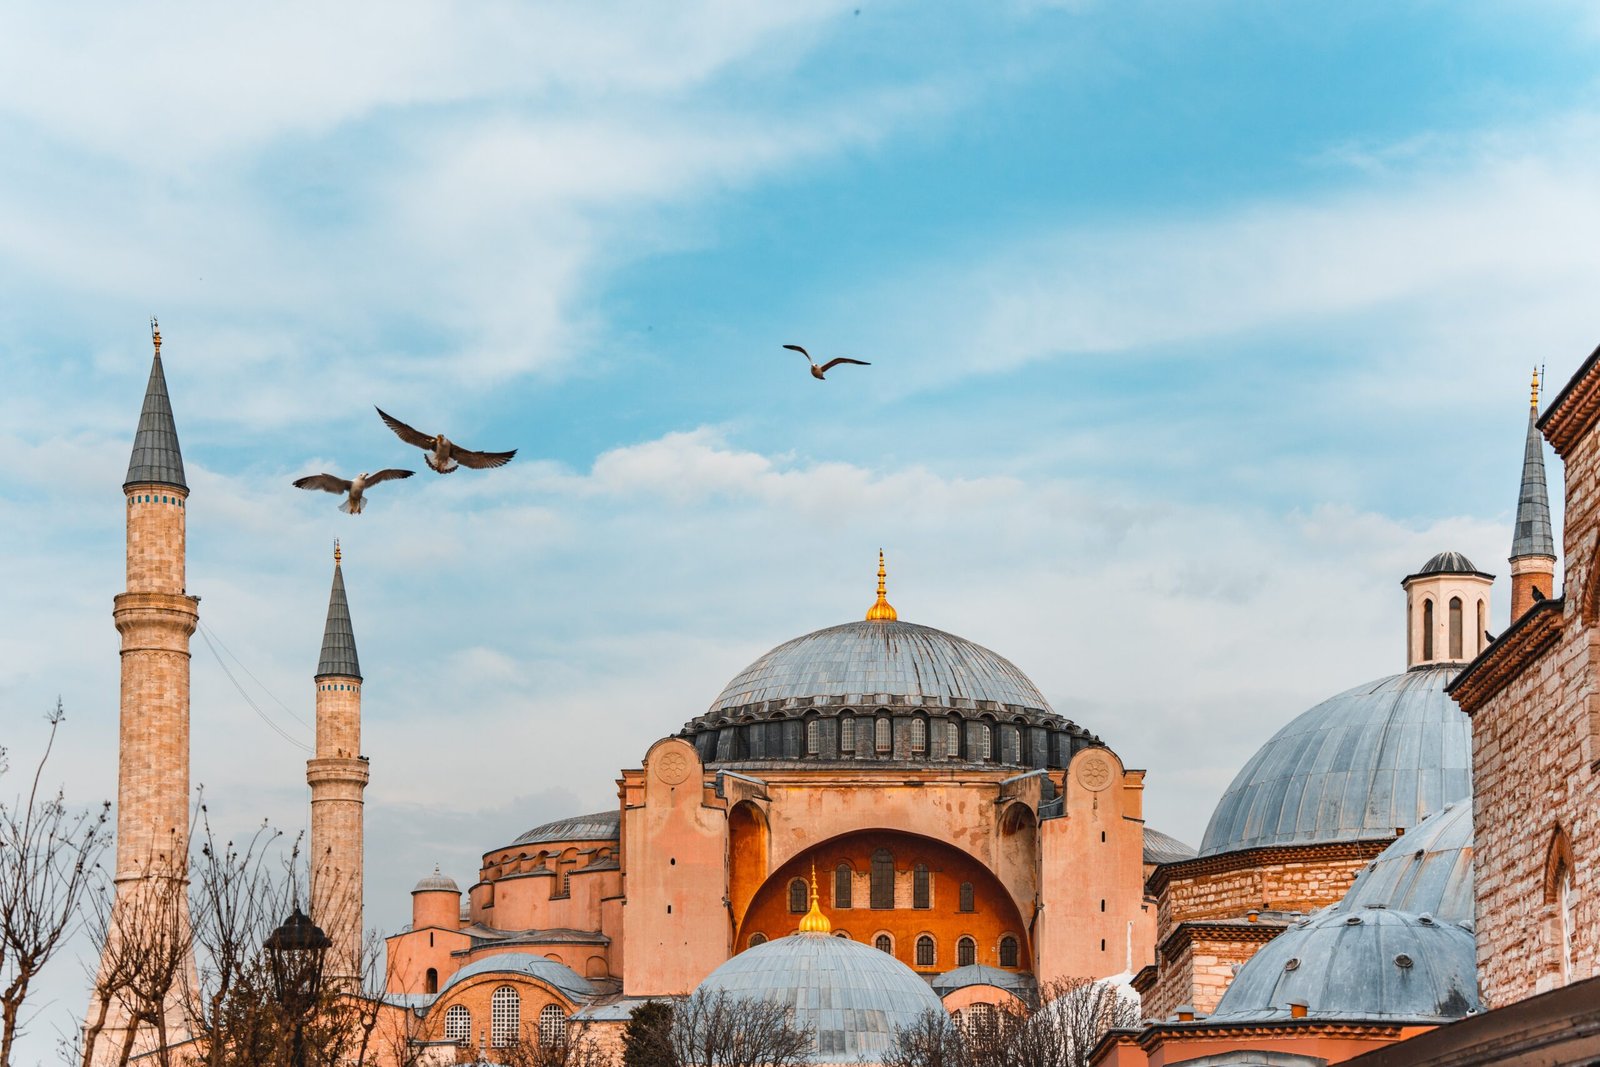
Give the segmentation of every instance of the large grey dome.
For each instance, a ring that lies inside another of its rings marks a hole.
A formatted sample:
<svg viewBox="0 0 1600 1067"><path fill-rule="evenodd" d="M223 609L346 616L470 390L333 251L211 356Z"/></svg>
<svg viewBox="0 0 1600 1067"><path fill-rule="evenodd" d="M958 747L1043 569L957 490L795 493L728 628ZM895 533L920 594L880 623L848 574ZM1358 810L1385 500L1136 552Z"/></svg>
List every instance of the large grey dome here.
<svg viewBox="0 0 1600 1067"><path fill-rule="evenodd" d="M876 1063L891 1046L896 1028L911 1028L925 1012L945 1010L927 982L893 956L862 943L824 933L799 933L752 947L720 965L701 982L696 992L726 991L730 995L778 1002L791 1007L797 1027L816 1036L810 1058L813 1063Z"/></svg>
<svg viewBox="0 0 1600 1067"><path fill-rule="evenodd" d="M812 632L775 647L747 667L728 684L709 710L717 713L774 700L846 696L856 703L871 702L877 697L900 697L919 704L927 697L946 707L961 701L985 701L1048 713L1050 706L1036 686L1010 661L986 648L946 632L913 623L879 620L852 622Z"/></svg>
<svg viewBox="0 0 1600 1067"><path fill-rule="evenodd" d="M1334 906L1337 910L1358 913L1364 908L1383 907L1418 913L1426 913L1439 920L1454 923L1474 920L1473 871L1473 828L1471 799L1466 797L1429 816L1389 846L1360 873L1343 899Z"/></svg>
<svg viewBox="0 0 1600 1067"><path fill-rule="evenodd" d="M620 812L616 809L610 809L601 812L565 818L541 825L527 831L515 839L511 844L518 845L598 840L612 841L620 839Z"/></svg>
<svg viewBox="0 0 1600 1067"><path fill-rule="evenodd" d="M1240 968L1210 1019L1233 1021L1271 1021L1291 1018L1289 1000L1304 1001L1309 1019L1439 1023L1455 1020L1480 1009L1476 980L1474 937L1460 926L1405 912L1375 909L1349 914L1328 909L1278 935Z"/></svg>
<svg viewBox="0 0 1600 1067"><path fill-rule="evenodd" d="M1444 690L1458 667L1418 668L1350 689L1308 710L1281 729L1247 763L1227 790L1209 822L1199 852L1202 857L1257 847L1381 839L1418 824L1425 814L1471 792L1469 721Z"/></svg>

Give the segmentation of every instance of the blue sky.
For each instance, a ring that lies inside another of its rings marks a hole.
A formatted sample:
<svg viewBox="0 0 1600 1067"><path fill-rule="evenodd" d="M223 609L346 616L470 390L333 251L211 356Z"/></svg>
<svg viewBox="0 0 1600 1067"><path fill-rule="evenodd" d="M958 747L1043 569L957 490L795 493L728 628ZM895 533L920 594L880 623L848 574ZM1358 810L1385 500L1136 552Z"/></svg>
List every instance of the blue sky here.
<svg viewBox="0 0 1600 1067"><path fill-rule="evenodd" d="M109 598L123 586L120 485L150 354L145 319L157 313L191 483L190 576L207 627L259 680L251 695L292 733L309 717L332 539L340 536L367 686L369 921L391 929L406 919L408 885L436 862L467 881L479 852L540 821L613 804L615 772L706 706L741 666L781 640L864 612L881 544L901 617L954 631L1009 655L1067 713L1147 769L1150 822L1195 844L1215 800L1261 738L1321 697L1403 667L1401 576L1444 547L1503 574L1532 363L1560 384L1600 339L1592 311L1600 269L1600 105L1593 59L1600 21L1584 4L860 3L543 7L401 3L364 10L16 5L0 13L0 448L14 460L0 471L0 693L20 756L59 692L71 716L59 771L84 801L114 791L117 666ZM303 753L261 724L201 642L195 643L194 767L223 820L303 823ZM521 449L511 468L382 486L359 519L287 484L299 474L418 462L377 422L372 405L477 447ZM873 361L815 383L783 342Z"/></svg>

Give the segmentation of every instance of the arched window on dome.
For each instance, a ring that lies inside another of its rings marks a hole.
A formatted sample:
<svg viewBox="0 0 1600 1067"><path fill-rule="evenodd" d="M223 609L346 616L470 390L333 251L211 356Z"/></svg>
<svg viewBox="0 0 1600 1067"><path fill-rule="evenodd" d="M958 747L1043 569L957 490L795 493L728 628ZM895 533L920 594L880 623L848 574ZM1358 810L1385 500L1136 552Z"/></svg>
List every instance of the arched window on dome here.
<svg viewBox="0 0 1600 1067"><path fill-rule="evenodd" d="M894 864L892 855L887 849L879 849L872 854L870 872L870 908L877 910L891 910L894 906Z"/></svg>
<svg viewBox="0 0 1600 1067"><path fill-rule="evenodd" d="M875 748L878 754L889 754L892 750L892 724L890 718L886 716L882 716L875 719Z"/></svg>
<svg viewBox="0 0 1600 1067"><path fill-rule="evenodd" d="M428 968L425 974L425 993L430 994L436 994L438 991L438 973L436 968Z"/></svg>
<svg viewBox="0 0 1600 1067"><path fill-rule="evenodd" d="M750 935L747 943L747 947L752 948L767 942L767 937L763 933L757 932Z"/></svg>
<svg viewBox="0 0 1600 1067"><path fill-rule="evenodd" d="M1019 967L1019 944L1017 938L1008 934L1001 938L998 945L998 954L1000 967L1013 968Z"/></svg>
<svg viewBox="0 0 1600 1067"><path fill-rule="evenodd" d="M1487 630L1486 607L1485 601L1480 598L1477 602L1477 619L1475 643L1478 653L1482 652L1487 640Z"/></svg>
<svg viewBox="0 0 1600 1067"><path fill-rule="evenodd" d="M916 939L915 953L916 967L930 968L936 966L936 945L933 937L924 933Z"/></svg>
<svg viewBox="0 0 1600 1067"><path fill-rule="evenodd" d="M458 1043L468 1043L471 1038L471 1017L469 1009L463 1005L457 1004L451 1006L445 1013L444 1037L446 1041Z"/></svg>
<svg viewBox="0 0 1600 1067"><path fill-rule="evenodd" d="M959 887L958 911L965 913L975 912L975 896L973 883L968 882L962 882Z"/></svg>
<svg viewBox="0 0 1600 1067"><path fill-rule="evenodd" d="M963 1021L971 1030L979 1034L991 1034L997 1027L998 1020L995 1005L984 1003L977 1003L965 1010Z"/></svg>
<svg viewBox="0 0 1600 1067"><path fill-rule="evenodd" d="M886 933L879 933L874 940L874 947L878 950L888 954L893 955L894 951L892 937Z"/></svg>
<svg viewBox="0 0 1600 1067"><path fill-rule="evenodd" d="M843 715L840 719L840 752L853 753L856 747L856 718L851 715Z"/></svg>
<svg viewBox="0 0 1600 1067"><path fill-rule="evenodd" d="M1433 635L1434 623L1434 608L1432 599L1425 599L1423 604L1422 619L1422 647L1421 660L1430 661L1434 658L1434 639Z"/></svg>
<svg viewBox="0 0 1600 1067"><path fill-rule="evenodd" d="M972 938L964 936L958 940L956 950L957 956L956 963L957 967L972 966L976 963L976 943Z"/></svg>
<svg viewBox="0 0 1600 1067"><path fill-rule="evenodd" d="M806 914L809 903L807 882L802 878L795 878L789 883L788 892L790 914Z"/></svg>
<svg viewBox="0 0 1600 1067"><path fill-rule="evenodd" d="M914 866L913 877L913 908L920 909L927 909L931 907L931 879L929 870L926 864L919 863Z"/></svg>
<svg viewBox="0 0 1600 1067"><path fill-rule="evenodd" d="M853 872L849 864L840 864L835 871L834 894L833 904L836 909L848 909L852 907L852 882Z"/></svg>
<svg viewBox="0 0 1600 1067"><path fill-rule="evenodd" d="M1451 660L1459 660L1463 658L1463 604L1460 597L1451 597L1448 607L1449 644Z"/></svg>
<svg viewBox="0 0 1600 1067"><path fill-rule="evenodd" d="M491 998L491 1043L493 1047L507 1047L515 1044L520 1036L520 995L512 986L501 986L494 991Z"/></svg>
<svg viewBox="0 0 1600 1067"><path fill-rule="evenodd" d="M567 1017L557 1004L548 1004L540 1010L538 1034L540 1047L549 1048L556 1048L566 1044L566 1029Z"/></svg>
<svg viewBox="0 0 1600 1067"><path fill-rule="evenodd" d="M978 749L977 758L987 761L994 759L993 736L993 728L988 722L978 723Z"/></svg>
<svg viewBox="0 0 1600 1067"><path fill-rule="evenodd" d="M915 755L923 755L927 748L927 724L924 719L917 717L912 719L910 730L910 750Z"/></svg>
<svg viewBox="0 0 1600 1067"><path fill-rule="evenodd" d="M808 719L805 725L805 743L807 756L818 756L820 749L820 722L816 719Z"/></svg>
<svg viewBox="0 0 1600 1067"><path fill-rule="evenodd" d="M850 934L844 930L836 930L832 933L834 937L846 940L851 940Z"/></svg>
<svg viewBox="0 0 1600 1067"><path fill-rule="evenodd" d="M950 759L959 759L961 752L961 722L959 717L952 717L946 723L946 756Z"/></svg>

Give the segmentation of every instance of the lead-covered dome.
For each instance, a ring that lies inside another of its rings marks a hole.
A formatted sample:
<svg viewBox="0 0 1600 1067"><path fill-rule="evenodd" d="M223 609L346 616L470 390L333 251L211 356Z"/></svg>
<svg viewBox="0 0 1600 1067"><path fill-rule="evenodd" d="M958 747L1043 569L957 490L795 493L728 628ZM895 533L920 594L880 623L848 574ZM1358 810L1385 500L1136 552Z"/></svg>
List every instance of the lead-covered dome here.
<svg viewBox="0 0 1600 1067"><path fill-rule="evenodd" d="M1203 857L1258 847L1385 839L1418 824L1425 814L1471 793L1469 721L1444 690L1458 668L1427 666L1352 688L1309 709L1278 731L1239 772L1213 814L1198 853Z"/></svg>
<svg viewBox="0 0 1600 1067"><path fill-rule="evenodd" d="M1363 909L1381 907L1431 915L1435 919L1455 923L1474 921L1472 804L1470 798L1462 798L1428 817L1394 842L1360 872L1344 898L1334 906L1337 910L1358 913Z"/></svg>
<svg viewBox="0 0 1600 1067"><path fill-rule="evenodd" d="M890 1048L897 1028L911 1028L925 1012L945 1010L928 983L891 955L859 942L819 932L794 934L747 949L716 968L697 986L696 993L725 991L731 996L765 1000L785 1004L792 1010L796 1027L815 1036L809 1059L815 1064L877 1063Z"/></svg>

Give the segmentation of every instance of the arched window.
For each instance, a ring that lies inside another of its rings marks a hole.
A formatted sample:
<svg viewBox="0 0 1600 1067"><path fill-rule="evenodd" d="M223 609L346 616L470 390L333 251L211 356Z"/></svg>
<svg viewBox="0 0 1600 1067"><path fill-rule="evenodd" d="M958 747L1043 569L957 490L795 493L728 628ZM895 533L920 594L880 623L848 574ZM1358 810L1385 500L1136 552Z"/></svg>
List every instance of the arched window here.
<svg viewBox="0 0 1600 1067"><path fill-rule="evenodd" d="M767 937L762 933L758 932L750 935L747 943L748 947L752 948L767 942Z"/></svg>
<svg viewBox="0 0 1600 1067"><path fill-rule="evenodd" d="M854 752L856 745L856 721L854 716L841 716L840 723L840 748L842 752Z"/></svg>
<svg viewBox="0 0 1600 1067"><path fill-rule="evenodd" d="M849 933L843 930L836 930L833 935L838 938L846 940L851 940Z"/></svg>
<svg viewBox="0 0 1600 1067"><path fill-rule="evenodd" d="M471 1017L469 1009L463 1005L457 1004L452 1006L446 1011L445 1018L444 1037L446 1041L461 1043L469 1042L471 1038Z"/></svg>
<svg viewBox="0 0 1600 1067"><path fill-rule="evenodd" d="M1008 934L1002 937L998 946L999 965L1002 967L1015 968L1019 966L1019 945L1016 938Z"/></svg>
<svg viewBox="0 0 1600 1067"><path fill-rule="evenodd" d="M1452 597L1449 602L1448 609L1449 638L1450 656L1452 660L1459 660L1463 658L1463 605L1460 597Z"/></svg>
<svg viewBox="0 0 1600 1067"><path fill-rule="evenodd" d="M1482 652L1487 640L1487 630L1486 607L1485 601L1480 598L1477 602L1477 624L1476 628L1477 634L1475 641L1478 652Z"/></svg>
<svg viewBox="0 0 1600 1067"><path fill-rule="evenodd" d="M542 1047L552 1048L564 1045L566 1041L566 1016L558 1005L548 1004L541 1009L539 1016L539 1042Z"/></svg>
<svg viewBox="0 0 1600 1067"><path fill-rule="evenodd" d="M993 740L993 730L991 724L981 722L978 726L979 733L977 758L984 760L990 760L994 759Z"/></svg>
<svg viewBox="0 0 1600 1067"><path fill-rule="evenodd" d="M927 746L927 725L924 719L913 717L910 728L910 747L912 752L919 755L925 753Z"/></svg>
<svg viewBox="0 0 1600 1067"><path fill-rule="evenodd" d="M840 864L835 871L834 898L834 907L838 909L847 909L852 907L852 870L848 864Z"/></svg>
<svg viewBox="0 0 1600 1067"><path fill-rule="evenodd" d="M438 974L436 968L428 968L425 975L425 992L429 994L436 994L438 991Z"/></svg>
<svg viewBox="0 0 1600 1067"><path fill-rule="evenodd" d="M958 967L975 965L976 961L976 943L972 938L964 936L957 941L957 959L956 963Z"/></svg>
<svg viewBox="0 0 1600 1067"><path fill-rule="evenodd" d="M956 759L960 757L961 743L961 727L959 718L951 718L946 725L946 736L947 758Z"/></svg>
<svg viewBox="0 0 1600 1067"><path fill-rule="evenodd" d="M815 756L819 753L820 745L820 722L814 718L806 722L805 728L806 752L808 756Z"/></svg>
<svg viewBox="0 0 1600 1067"><path fill-rule="evenodd" d="M520 1022L520 994L511 986L501 986L494 991L491 1000L491 1044L495 1047L506 1047L515 1044L519 1038Z"/></svg>
<svg viewBox="0 0 1600 1067"><path fill-rule="evenodd" d="M927 909L931 907L931 892L929 868L925 864L919 863L914 867L913 888L913 907L919 909Z"/></svg>
<svg viewBox="0 0 1600 1067"><path fill-rule="evenodd" d="M935 967L936 959L935 942L932 936L925 934L918 937L915 946L915 953L916 967Z"/></svg>
<svg viewBox="0 0 1600 1067"><path fill-rule="evenodd" d="M1556 902L1560 931L1559 951L1560 955L1560 971L1563 982L1569 982L1572 976L1573 960L1573 936L1575 929L1575 900L1572 890L1571 870L1563 863L1557 871Z"/></svg>
<svg viewBox="0 0 1600 1067"><path fill-rule="evenodd" d="M801 878L794 878L789 884L789 911L794 914L803 914L807 912L809 903L807 882Z"/></svg>
<svg viewBox="0 0 1600 1067"><path fill-rule="evenodd" d="M891 752L892 748L892 727L891 720L887 717L880 717L875 720L875 748L878 753L883 754Z"/></svg>
<svg viewBox="0 0 1600 1067"><path fill-rule="evenodd" d="M1434 639L1433 635L1434 623L1434 614L1433 603L1431 599L1425 599L1423 607L1423 616L1422 651L1421 658L1425 661L1431 661L1434 657Z"/></svg>
<svg viewBox="0 0 1600 1067"><path fill-rule="evenodd" d="M973 1005L967 1009L965 1022L975 1031L982 1033L992 1033L997 1025L997 1016L995 1007L991 1004L980 1003Z"/></svg>
<svg viewBox="0 0 1600 1067"><path fill-rule="evenodd" d="M962 882L959 887L958 911L970 913L975 911L974 888L971 882Z"/></svg>
<svg viewBox="0 0 1600 1067"><path fill-rule="evenodd" d="M893 945L892 938L887 933L880 933L874 940L874 947L878 950L893 955Z"/></svg>
<svg viewBox="0 0 1600 1067"><path fill-rule="evenodd" d="M894 908L894 867L892 855L888 850L879 849L871 856L870 879L870 908L880 910L887 910Z"/></svg>

